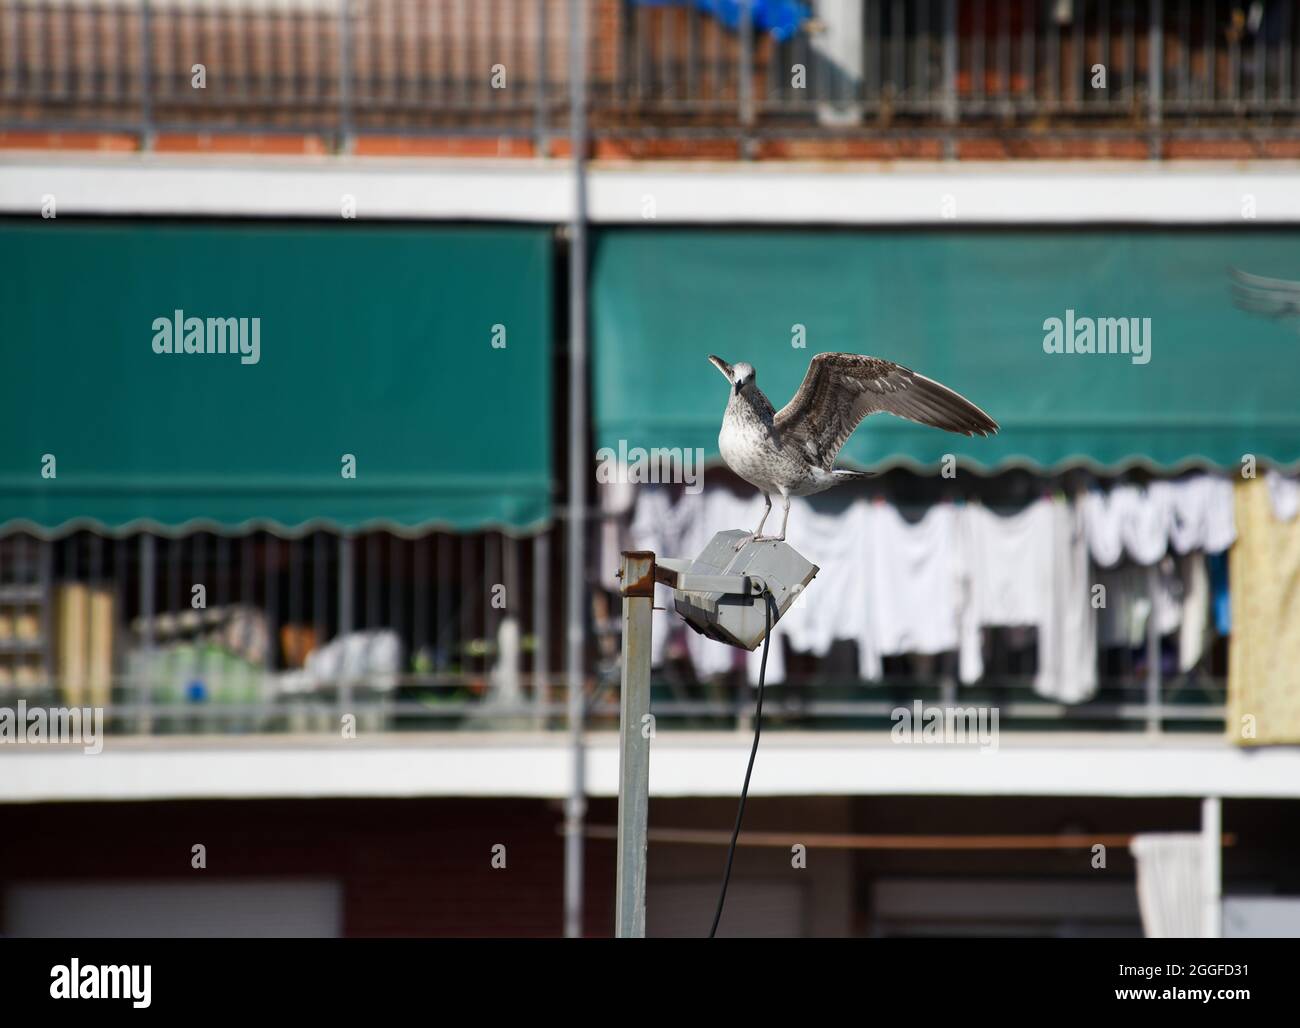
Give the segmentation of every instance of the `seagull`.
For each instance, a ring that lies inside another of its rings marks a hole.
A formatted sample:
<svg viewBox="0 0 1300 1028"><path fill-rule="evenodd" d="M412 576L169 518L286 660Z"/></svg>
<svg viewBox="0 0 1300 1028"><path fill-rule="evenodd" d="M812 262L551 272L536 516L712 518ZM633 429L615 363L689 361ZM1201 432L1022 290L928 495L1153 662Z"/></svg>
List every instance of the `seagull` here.
<svg viewBox="0 0 1300 1028"><path fill-rule="evenodd" d="M722 459L737 475L763 492L766 507L756 530L736 543L737 551L750 542L785 541L791 497L814 495L844 482L870 477L870 473L833 467L836 456L853 431L870 413L887 412L912 421L967 436L995 434L1000 426L983 411L952 390L901 365L875 357L845 353L824 353L813 356L799 390L786 406L777 412L756 383L755 369L747 363L730 364L715 355L707 358L732 385L718 440ZM784 507L780 535L762 536L763 527L772 508L771 493L780 493Z"/></svg>
<svg viewBox="0 0 1300 1028"><path fill-rule="evenodd" d="M1300 282L1254 275L1235 268L1231 269L1233 299L1236 306L1250 312L1263 314L1275 318L1295 319L1300 316Z"/></svg>

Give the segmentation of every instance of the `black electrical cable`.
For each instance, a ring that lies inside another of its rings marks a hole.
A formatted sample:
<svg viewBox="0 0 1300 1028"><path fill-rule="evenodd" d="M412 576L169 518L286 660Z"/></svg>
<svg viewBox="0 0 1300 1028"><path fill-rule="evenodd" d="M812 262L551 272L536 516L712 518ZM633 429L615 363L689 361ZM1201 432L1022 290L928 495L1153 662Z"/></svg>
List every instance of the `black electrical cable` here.
<svg viewBox="0 0 1300 1028"><path fill-rule="evenodd" d="M737 817L728 849L727 860L716 910L708 937L714 938L721 918L744 812L747 794L760 736L765 674L772 623L772 611L775 601L771 593L765 589L765 630L757 691L754 738L740 797Z"/></svg>

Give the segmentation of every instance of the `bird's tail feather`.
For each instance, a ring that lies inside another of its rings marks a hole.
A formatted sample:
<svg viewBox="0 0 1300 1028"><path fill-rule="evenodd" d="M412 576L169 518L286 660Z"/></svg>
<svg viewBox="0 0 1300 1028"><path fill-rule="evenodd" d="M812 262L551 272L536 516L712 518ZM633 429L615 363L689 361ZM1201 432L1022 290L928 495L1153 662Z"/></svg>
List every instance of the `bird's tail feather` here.
<svg viewBox="0 0 1300 1028"><path fill-rule="evenodd" d="M876 472L862 471L856 471L845 469L833 468L832 473L838 481L849 481L873 478L878 476Z"/></svg>

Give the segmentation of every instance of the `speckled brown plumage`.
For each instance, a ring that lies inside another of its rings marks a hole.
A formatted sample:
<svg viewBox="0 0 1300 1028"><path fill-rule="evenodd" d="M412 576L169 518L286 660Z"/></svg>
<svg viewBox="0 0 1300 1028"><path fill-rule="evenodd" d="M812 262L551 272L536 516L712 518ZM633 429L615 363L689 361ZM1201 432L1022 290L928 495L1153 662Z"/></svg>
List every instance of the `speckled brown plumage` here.
<svg viewBox="0 0 1300 1028"><path fill-rule="evenodd" d="M860 422L872 413L887 412L925 425L968 436L995 434L999 426L986 413L952 390L901 365L875 357L843 353L825 353L814 356L799 389L789 403L775 415L775 424L780 435L812 445L811 460L829 471L839 451Z"/></svg>
<svg viewBox="0 0 1300 1028"><path fill-rule="evenodd" d="M754 368L742 362L733 366L713 355L709 359L732 385L719 439L720 452L731 470L763 492L768 505L752 540L784 539L790 497L816 494L846 480L864 477L862 473L834 468L834 460L853 431L871 413L886 412L918 423L969 436L986 436L999 430L994 419L951 389L893 362L864 355L827 353L814 356L799 389L787 405L777 412L756 384ZM770 537L760 535L775 491L783 497L785 513L780 536Z"/></svg>

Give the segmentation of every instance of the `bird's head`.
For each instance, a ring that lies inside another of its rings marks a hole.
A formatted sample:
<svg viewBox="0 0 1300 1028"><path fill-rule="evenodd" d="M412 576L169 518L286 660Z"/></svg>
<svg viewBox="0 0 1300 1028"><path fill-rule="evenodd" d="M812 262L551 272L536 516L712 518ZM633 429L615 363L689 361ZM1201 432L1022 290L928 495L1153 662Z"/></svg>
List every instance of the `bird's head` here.
<svg viewBox="0 0 1300 1028"><path fill-rule="evenodd" d="M745 389L753 385L755 381L755 370L750 364L743 362L732 365L716 356L710 355L708 359L727 379L732 386L733 392L737 395L741 394Z"/></svg>

